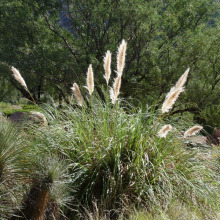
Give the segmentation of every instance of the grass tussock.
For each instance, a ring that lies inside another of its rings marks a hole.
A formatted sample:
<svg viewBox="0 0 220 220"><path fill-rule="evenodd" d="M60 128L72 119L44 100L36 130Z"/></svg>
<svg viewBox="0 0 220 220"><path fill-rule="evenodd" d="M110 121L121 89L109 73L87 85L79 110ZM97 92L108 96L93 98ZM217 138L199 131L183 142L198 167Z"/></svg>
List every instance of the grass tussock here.
<svg viewBox="0 0 220 220"><path fill-rule="evenodd" d="M215 158L211 161L209 165L206 165L196 156L198 152L189 150L185 146L183 139L178 138L181 136L180 131L173 131L167 134L166 138L161 138L157 136L157 130L154 126L158 116L148 111L142 111L138 109L134 112L128 114L129 109L124 109L118 106L113 109L111 105L107 106L100 101L92 105L91 109L83 108L83 109L67 107L60 111L54 109L50 109L49 113L51 128L41 132L41 137L35 142L36 147L59 155L70 163L72 167L70 171L73 177L72 185L77 189L72 195L74 199L73 203L77 204L79 213L83 213L85 207L92 212L95 201L101 216L101 213L104 217L111 210L109 218L118 217L124 207L145 207L149 209L153 206L166 208L173 200L177 200L185 204L190 204L196 206L208 207L214 205L214 198L218 192L217 185L213 184L216 180L216 174L213 169Z"/></svg>
<svg viewBox="0 0 220 220"><path fill-rule="evenodd" d="M30 150L25 154L29 157L26 175L29 179L28 190L22 191L23 199L16 214L31 219L42 219L54 216L59 219L62 213L70 219L148 219L164 218L177 219L182 215L183 211L173 212L174 208L182 207L189 212L184 217L201 216L207 218L216 217L219 209L216 204L219 199L219 149L216 149L217 153L206 161L207 151L202 152L197 149L189 149L186 145L182 128L166 117L182 91L188 75L189 69L182 75L176 84L167 95L161 109L157 110L153 107L135 107L119 97L122 73L125 66L126 43L124 39L118 49L117 60L117 75L114 80L112 88L102 89L97 93L95 89L92 67L90 64L87 75L87 91L80 91L78 86L75 82L72 88L76 101L70 105L64 105L59 109L54 106L46 106L44 113L49 123L48 127L32 127L25 128L28 133L23 136ZM110 77L111 53L107 52L104 62L106 84L108 84ZM173 206L174 202L180 205ZM138 210L135 215L133 210ZM143 215L139 210L144 210ZM195 134L195 128L191 133Z"/></svg>

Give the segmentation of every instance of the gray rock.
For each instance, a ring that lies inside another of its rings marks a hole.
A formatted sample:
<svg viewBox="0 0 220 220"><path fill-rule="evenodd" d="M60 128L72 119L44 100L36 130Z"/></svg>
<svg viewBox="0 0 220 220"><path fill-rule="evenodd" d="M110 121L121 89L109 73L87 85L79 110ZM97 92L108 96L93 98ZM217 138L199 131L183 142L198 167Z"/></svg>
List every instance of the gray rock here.
<svg viewBox="0 0 220 220"><path fill-rule="evenodd" d="M22 122L27 120L28 114L29 113L23 112L15 112L11 114L10 117L9 117L12 122Z"/></svg>
<svg viewBox="0 0 220 220"><path fill-rule="evenodd" d="M28 116L28 120L30 120L38 124L40 124L46 126L48 125L48 122L45 116L41 112L31 111Z"/></svg>
<svg viewBox="0 0 220 220"><path fill-rule="evenodd" d="M42 126L47 126L48 124L46 117L41 113L39 112L33 111L31 112L13 112L15 113L11 114L10 119L12 122L33 122L35 124L44 125Z"/></svg>

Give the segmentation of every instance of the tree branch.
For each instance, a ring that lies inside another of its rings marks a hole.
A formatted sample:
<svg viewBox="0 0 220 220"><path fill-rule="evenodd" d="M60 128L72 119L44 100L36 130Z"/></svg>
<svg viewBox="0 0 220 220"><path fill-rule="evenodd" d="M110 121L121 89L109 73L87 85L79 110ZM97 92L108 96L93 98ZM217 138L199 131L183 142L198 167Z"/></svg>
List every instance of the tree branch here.
<svg viewBox="0 0 220 220"><path fill-rule="evenodd" d="M63 40L66 46L70 52L74 57L77 63L79 63L78 59L77 58L76 54L73 50L68 42L65 37L56 30L55 29L55 28L51 26L47 17L47 16L44 15L44 17L49 29Z"/></svg>
<svg viewBox="0 0 220 220"><path fill-rule="evenodd" d="M200 110L196 107L189 107L191 108L187 108L174 111L169 114L169 115L173 115L178 113L191 112L196 112Z"/></svg>

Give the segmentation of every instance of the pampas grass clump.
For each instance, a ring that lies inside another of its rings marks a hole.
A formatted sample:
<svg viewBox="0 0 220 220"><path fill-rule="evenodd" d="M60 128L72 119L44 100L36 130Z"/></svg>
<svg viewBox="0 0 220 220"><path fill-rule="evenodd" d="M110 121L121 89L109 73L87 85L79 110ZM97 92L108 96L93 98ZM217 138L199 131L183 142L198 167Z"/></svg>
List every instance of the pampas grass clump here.
<svg viewBox="0 0 220 220"><path fill-rule="evenodd" d="M122 74L125 63L126 44L124 40L118 49L117 60L117 74L114 80L113 85L110 89L110 100L113 106L108 104L108 99L102 100L98 95L94 96L95 102L91 102L90 106L87 110L79 108L64 107L65 114L60 112L63 129L57 129L61 127L56 121L55 117L51 117L52 130L48 130L43 139L42 143L48 142L47 146L53 151L58 151L72 164L73 168L71 171L74 177L72 184L79 188L73 193L74 203L79 202L79 206L83 208L80 215L85 216L85 208L89 214L95 203L100 216L109 216L109 219L117 218L122 211L124 204L131 206L134 204L151 208L154 206L164 207L168 206L171 201L177 198L183 205L187 201L194 205L201 200L205 202L200 195L212 195L212 188L208 193L206 184L203 180L207 177L212 179L213 171L206 172L205 176L199 175L204 172L204 168L194 158L195 154L187 151L184 147L184 143L178 131L170 124L166 124L158 132L156 128L165 122L163 120L166 115L162 114L170 111L179 96L184 90L184 85L188 77L189 69L187 69L167 95L164 103L162 107L162 112L144 111L133 106L124 108L121 103L116 104L120 93ZM110 66L110 52L107 52L104 61L105 78L108 85L111 71ZM79 93L75 96L78 102L83 99ZM89 84L87 79L87 88L88 90ZM170 130L174 131L167 135ZM108 94L104 90L103 94ZM198 175L198 169L201 171Z"/></svg>
<svg viewBox="0 0 220 220"><path fill-rule="evenodd" d="M45 202L49 205L48 197L54 184L61 181L66 179L64 169L58 165L65 161L70 179L71 191L70 212L65 209L68 219L78 219L88 213L92 210L97 213L98 217L106 216L110 219L119 219L120 213L124 213L127 219L130 208L142 207L148 210L167 207L174 199L184 205L188 203L193 207L202 207L202 211L207 210L215 203L213 199L217 192L216 179L216 174L211 165L207 166L201 164L195 156L195 152L188 151L185 147L184 138L180 137L178 129L173 129L172 121L165 118L177 99L183 90L190 70L188 68L168 94L159 113L150 108L144 109L135 107L130 104L124 106L122 102L117 103L121 87L122 75L125 65L125 57L127 44L123 39L117 54L117 70L112 87L107 87L107 91L103 89L103 94L107 96L104 100L94 90L94 79L92 65L88 67L86 88L90 95L95 94L84 102L83 93L75 82L71 88L78 105L83 107L68 105L63 105L61 110L49 105L46 113L49 123L48 128L39 127L33 131L33 151L38 152L42 155L49 155L53 158L57 158L56 162L48 165L49 159L39 167L37 178L44 191L43 195L41 188L37 188L37 194L43 196ZM111 54L108 50L104 58L105 79L108 86L111 73ZM200 130L201 126L195 126L184 133L184 137L194 134ZM47 209L45 205L39 214L42 218ZM157 130L166 120L166 125ZM61 173L65 175L57 175L57 170ZM34 183L31 189L36 190ZM53 205L54 198L50 198ZM31 190L27 197L32 195ZM59 204L57 199L55 204Z"/></svg>

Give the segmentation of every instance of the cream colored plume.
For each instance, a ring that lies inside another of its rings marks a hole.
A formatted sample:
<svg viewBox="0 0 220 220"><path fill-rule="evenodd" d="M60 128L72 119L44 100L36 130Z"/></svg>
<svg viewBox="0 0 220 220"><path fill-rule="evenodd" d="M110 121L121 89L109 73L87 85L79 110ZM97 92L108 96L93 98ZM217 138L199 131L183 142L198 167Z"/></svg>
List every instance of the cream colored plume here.
<svg viewBox="0 0 220 220"><path fill-rule="evenodd" d="M75 83L74 83L72 88L71 86L71 88L78 103L78 105L82 106L83 102L83 98L81 94L80 90L77 84Z"/></svg>
<svg viewBox="0 0 220 220"><path fill-rule="evenodd" d="M169 92L166 96L165 100L162 106L162 113L164 113L169 112L169 111L173 106L178 98L180 94L180 93L184 91L184 85L187 79L190 68L189 67L181 77L180 77L175 86L171 88Z"/></svg>
<svg viewBox="0 0 220 220"><path fill-rule="evenodd" d="M104 67L105 73L104 78L106 79L107 85L108 85L111 74L111 52L108 50L106 53L105 57L104 58Z"/></svg>
<svg viewBox="0 0 220 220"><path fill-rule="evenodd" d="M86 87L89 92L89 93L91 96L94 90L94 78L93 74L92 65L90 64L88 69L87 76L87 86Z"/></svg>
<svg viewBox="0 0 220 220"><path fill-rule="evenodd" d="M117 72L118 76L122 76L123 71L125 64L125 59L127 44L124 39L123 39L121 44L118 49L117 56Z"/></svg>
<svg viewBox="0 0 220 220"><path fill-rule="evenodd" d="M117 99L120 92L121 82L121 77L120 75L116 77L113 85L113 88L110 89L110 97L112 101L112 104L115 104Z"/></svg>
<svg viewBox="0 0 220 220"><path fill-rule="evenodd" d="M184 134L184 138L189 137L187 136L191 136L197 134L201 129L202 131L203 127L198 125L196 125L187 130Z"/></svg>
<svg viewBox="0 0 220 220"><path fill-rule="evenodd" d="M28 91L28 89L26 84L23 78L18 70L12 66L11 69L13 73L14 78Z"/></svg>
<svg viewBox="0 0 220 220"><path fill-rule="evenodd" d="M170 125L164 125L159 131L157 135L157 136L166 138L167 135L170 130L172 130L172 126Z"/></svg>
<svg viewBox="0 0 220 220"><path fill-rule="evenodd" d="M179 88L183 87L187 79L190 69L189 67L181 77L180 77L175 86L176 89Z"/></svg>
<svg viewBox="0 0 220 220"><path fill-rule="evenodd" d="M180 94L180 93L184 91L184 90L182 87L176 90L174 90L167 95L165 100L162 106L162 113L169 112L169 111L172 107L178 98Z"/></svg>

